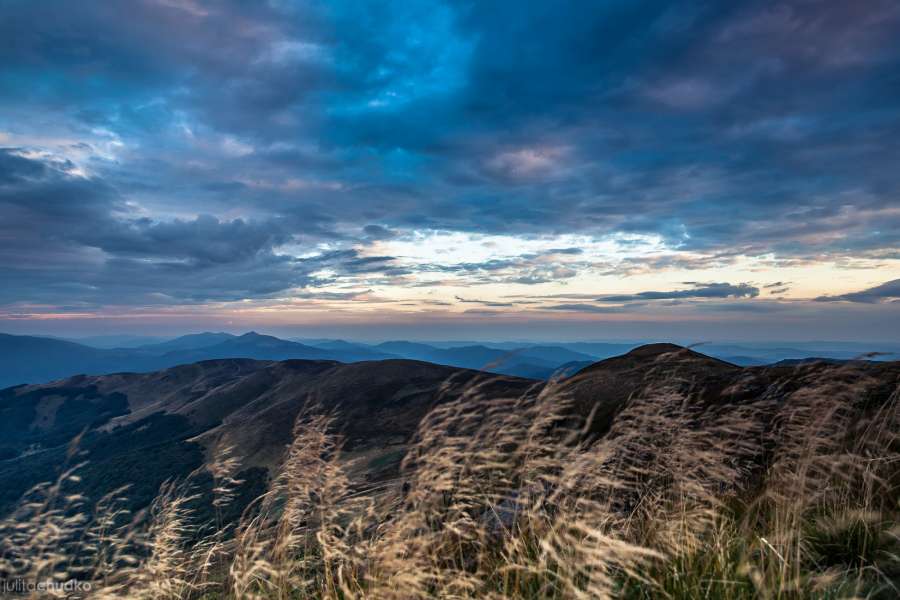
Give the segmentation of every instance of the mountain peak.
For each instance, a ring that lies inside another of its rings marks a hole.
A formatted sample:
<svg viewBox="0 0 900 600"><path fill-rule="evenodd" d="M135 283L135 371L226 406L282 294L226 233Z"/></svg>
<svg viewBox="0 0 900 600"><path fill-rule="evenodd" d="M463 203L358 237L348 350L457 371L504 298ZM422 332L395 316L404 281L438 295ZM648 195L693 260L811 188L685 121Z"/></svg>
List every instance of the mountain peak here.
<svg viewBox="0 0 900 600"><path fill-rule="evenodd" d="M683 351L688 349L679 345L671 343L654 343L640 346L628 352L625 356L636 357L653 357L669 353Z"/></svg>
<svg viewBox="0 0 900 600"><path fill-rule="evenodd" d="M278 340L287 343L295 343L293 342L289 342L286 340L282 340L274 336L259 333L255 331L250 331L239 336L238 335L238 339L246 341L251 341L255 340L259 341L266 340Z"/></svg>

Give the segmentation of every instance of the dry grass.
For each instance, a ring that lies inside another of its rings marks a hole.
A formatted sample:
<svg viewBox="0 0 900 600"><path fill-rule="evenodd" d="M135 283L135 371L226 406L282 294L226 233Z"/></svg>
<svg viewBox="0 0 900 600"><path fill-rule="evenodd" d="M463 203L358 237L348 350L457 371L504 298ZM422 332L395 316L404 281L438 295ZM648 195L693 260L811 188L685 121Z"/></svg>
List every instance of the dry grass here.
<svg viewBox="0 0 900 600"><path fill-rule="evenodd" d="M623 407L609 432L598 440L588 438L586 424L574 422L563 388L555 382L517 398L490 398L481 384L471 385L461 397L438 404L423 420L403 460L400 480L390 489L368 493L354 486L348 475L352 467L342 456L338 417L310 407L300 415L280 473L232 530L217 522L214 534L197 539L189 482L167 484L146 514L130 515L117 508L122 491L91 507L64 490L77 486L77 468L27 494L17 512L0 523L0 569L7 579L91 578L94 598L562 598L890 598L900 596L900 528L897 521L900 447L900 413L897 390L881 406L868 405L866 373L851 366L813 370L801 366L790 389L778 383L751 402L707 407L673 373L654 373L653 384ZM216 483L213 504L217 511L233 500L239 463L227 452L209 467Z"/></svg>

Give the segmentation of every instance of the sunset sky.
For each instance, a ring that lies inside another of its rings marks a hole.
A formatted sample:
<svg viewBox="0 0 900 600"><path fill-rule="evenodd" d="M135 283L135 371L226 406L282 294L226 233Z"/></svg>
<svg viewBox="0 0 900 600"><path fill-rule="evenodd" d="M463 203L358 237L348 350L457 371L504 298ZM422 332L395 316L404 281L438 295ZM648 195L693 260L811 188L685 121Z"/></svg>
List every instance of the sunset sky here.
<svg viewBox="0 0 900 600"><path fill-rule="evenodd" d="M6 0L0 11L0 332L78 335L128 332L159 335L208 329L359 338L580 339L637 338L899 340L900 324L900 2L886 1L700 2L235 1L161 0L57 2Z"/></svg>

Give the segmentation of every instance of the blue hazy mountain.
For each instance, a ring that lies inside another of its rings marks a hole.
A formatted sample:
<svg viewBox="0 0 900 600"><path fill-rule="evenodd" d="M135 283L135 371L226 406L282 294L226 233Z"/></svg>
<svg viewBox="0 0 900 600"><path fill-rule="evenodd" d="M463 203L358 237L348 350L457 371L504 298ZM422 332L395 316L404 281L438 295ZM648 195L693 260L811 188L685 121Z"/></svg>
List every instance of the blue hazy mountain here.
<svg viewBox="0 0 900 600"><path fill-rule="evenodd" d="M101 349L63 340L49 338L0 334L0 388L26 383L42 383L81 373L101 374L127 370L141 370L154 368L152 364L141 365L142 356L136 350Z"/></svg>
<svg viewBox="0 0 900 600"><path fill-rule="evenodd" d="M291 338L290 341L308 345L323 349L350 352L379 352L371 346L366 344L349 342L341 339L317 339Z"/></svg>
<svg viewBox="0 0 900 600"><path fill-rule="evenodd" d="M549 378L564 364L576 362L592 362L595 357L559 347L547 346L534 346L509 350L479 345L453 346L441 348L427 344L404 341L391 341L374 346L379 350L405 358L464 368L482 369L515 376L543 379Z"/></svg>
<svg viewBox="0 0 900 600"><path fill-rule="evenodd" d="M288 340L252 332L240 336L222 332L203 332L135 347L97 347L56 338L0 334L0 388L23 383L42 383L78 374L106 374L116 372L145 372L212 359L243 358L262 360L308 359L315 360L331 360L345 363L402 358L462 368L486 370L502 374L537 379L544 379L578 370L581 366L627 352L638 345L630 342L493 343L457 342L414 342L399 340L374 345L338 339ZM755 366L777 363L787 364L806 361L811 357L837 361L851 360L870 352L885 352L875 360L895 360L900 350L899 344L868 344L843 342L801 342L797 343L717 343L698 346L704 353L739 366ZM106 344L124 336L104 336L96 344Z"/></svg>
<svg viewBox="0 0 900 600"><path fill-rule="evenodd" d="M167 338L138 335L113 335L101 335L72 338L57 338L96 348L106 349L121 348L134 348L163 342Z"/></svg>
<svg viewBox="0 0 900 600"><path fill-rule="evenodd" d="M254 332L250 332L240 336L233 336L220 343L194 349L167 353L162 357L174 365L211 359L232 358L250 358L260 360L277 360L298 359L331 360L342 362L357 362L367 360L380 360L394 357L388 354L369 348L330 349L317 347Z"/></svg>
<svg viewBox="0 0 900 600"><path fill-rule="evenodd" d="M0 335L0 387L29 383L40 383L78 374L106 374L116 372L146 372L205 360L231 358L245 358L261 360L309 359L314 360L332 360L346 363L397 358L411 359L457 367L489 370L499 373L539 379L550 378L562 365L591 362L594 357L563 348L548 346L534 346L510 351L479 345L445 348L404 341L390 342L374 346L337 340L320 340L318 345L306 344L252 332L238 336L227 333L207 332L187 335L164 342L150 344L134 348L98 348L63 340L39 337Z"/></svg>
<svg viewBox="0 0 900 600"><path fill-rule="evenodd" d="M900 351L900 344L844 342L791 342L761 343L743 342L731 344L719 343L701 344L695 347L703 353L743 366L752 366L777 363L783 361L801 361L814 357L843 361L857 359L874 352L884 354L870 358L878 360L896 360Z"/></svg>
<svg viewBox="0 0 900 600"><path fill-rule="evenodd" d="M393 357L371 349L352 351L328 350L251 332L241 336L211 333L189 335L164 343L132 348L103 349L58 339L0 334L0 388L26 383L41 383L79 374L97 375L118 372L145 372L212 359L243 358L262 360L308 359L353 362L364 360L376 360Z"/></svg>
<svg viewBox="0 0 900 600"><path fill-rule="evenodd" d="M191 350L211 346L222 343L238 337L232 334L221 332L205 332L201 333L184 335L161 343L148 344L141 346L141 349L151 352L157 352L161 353L185 350Z"/></svg>

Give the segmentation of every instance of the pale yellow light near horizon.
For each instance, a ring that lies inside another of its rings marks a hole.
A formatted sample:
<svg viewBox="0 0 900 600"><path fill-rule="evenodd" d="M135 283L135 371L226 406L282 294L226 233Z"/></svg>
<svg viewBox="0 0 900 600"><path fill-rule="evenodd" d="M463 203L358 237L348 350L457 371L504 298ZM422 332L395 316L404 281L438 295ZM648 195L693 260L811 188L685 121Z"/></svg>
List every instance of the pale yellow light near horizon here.
<svg viewBox="0 0 900 600"><path fill-rule="evenodd" d="M740 256L727 259L667 247L660 236L615 234L599 238L577 235L544 236L532 238L452 232L419 232L402 239L381 241L366 249L365 255L395 256L399 264L415 269L427 265L452 268L460 265L509 260L531 253L538 256L531 259L537 265L552 260L559 264L577 266L577 275L537 284L505 283L472 283L470 275L448 275L444 272L417 273L413 278L423 282L433 281L434 287L372 288L376 293L409 299L453 301L457 295L470 295L486 301L501 302L509 299L558 295L592 295L635 294L650 290L674 290L687 288L686 282L711 282L744 283L761 288L760 297L801 300L856 291L900 277L900 260L858 258L849 263L832 260L806 261L780 261L772 255L754 257ZM553 249L577 248L582 252L576 255L552 254ZM673 265L685 264L689 266L656 267L671 258ZM780 282L785 285L768 288Z"/></svg>
<svg viewBox="0 0 900 600"><path fill-rule="evenodd" d="M590 303L600 296L689 289L689 282L747 284L761 289L758 298L794 302L859 291L900 277L900 259L865 256L783 260L774 255L726 257L678 248L657 234L612 233L598 236L579 234L541 235L512 235L433 230L406 230L391 239L375 240L355 246L360 257L393 256L392 264L408 270L405 276L387 278L372 274L341 275L338 268L326 266L312 274L335 283L309 290L287 290L273 298L203 304L205 310L295 318L325 311L333 315L372 317L374 312L407 313L449 313L472 312L478 302L497 304L491 307L495 312L537 311L553 304L578 301ZM64 148L74 167L67 174L87 178L89 162L67 138L26 139L0 131L0 143L25 142L56 149ZM113 158L125 148L118 136L104 130L94 130L93 135L104 142L91 147L102 158ZM324 244L317 247L285 246L278 251L297 258L310 259L324 251L341 249L340 245ZM136 309L143 314L195 314L196 307L149 307ZM31 314L43 318L85 318L85 312L56 313L51 307L35 307ZM154 211L134 200L126 203L134 215L154 217ZM510 266L478 267L492 262ZM344 300L327 294L353 295ZM28 307L18 306L17 311L28 315ZM535 280L527 283L516 280L530 276ZM103 312L110 315L116 311L108 307ZM173 218L169 212L155 216ZM177 217L196 217L191 212ZM555 313L559 319L570 315Z"/></svg>

